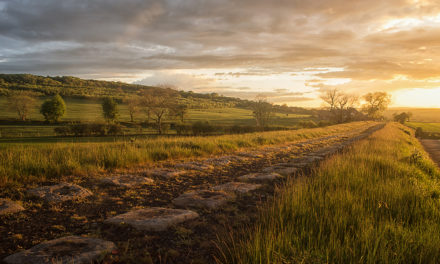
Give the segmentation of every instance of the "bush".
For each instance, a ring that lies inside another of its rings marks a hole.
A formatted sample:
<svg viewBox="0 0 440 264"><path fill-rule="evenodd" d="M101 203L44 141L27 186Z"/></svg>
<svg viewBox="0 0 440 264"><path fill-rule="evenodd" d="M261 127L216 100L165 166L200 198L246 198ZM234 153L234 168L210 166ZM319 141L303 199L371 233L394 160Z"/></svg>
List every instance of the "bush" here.
<svg viewBox="0 0 440 264"><path fill-rule="evenodd" d="M190 133L191 131L191 125L181 124L173 124L172 127L176 131L177 135L186 135Z"/></svg>
<svg viewBox="0 0 440 264"><path fill-rule="evenodd" d="M119 124L112 124L108 126L108 134L113 135L119 135L123 134L123 126Z"/></svg>
<svg viewBox="0 0 440 264"><path fill-rule="evenodd" d="M61 126L59 127L55 127L54 130L55 133L60 136L68 136L70 134L70 130L69 127L65 126Z"/></svg>
<svg viewBox="0 0 440 264"><path fill-rule="evenodd" d="M214 127L209 124L209 122L205 121L206 122L198 121L192 125L192 129L193 135L197 136L200 135L206 135L211 133L214 131Z"/></svg>
<svg viewBox="0 0 440 264"><path fill-rule="evenodd" d="M297 124L301 127L306 128L315 128L319 126L315 123L315 122L311 120L306 120L308 121L301 121Z"/></svg>
<svg viewBox="0 0 440 264"><path fill-rule="evenodd" d="M415 136L418 138L420 138L424 136L424 133L422 128L421 127L417 127L415 132Z"/></svg>

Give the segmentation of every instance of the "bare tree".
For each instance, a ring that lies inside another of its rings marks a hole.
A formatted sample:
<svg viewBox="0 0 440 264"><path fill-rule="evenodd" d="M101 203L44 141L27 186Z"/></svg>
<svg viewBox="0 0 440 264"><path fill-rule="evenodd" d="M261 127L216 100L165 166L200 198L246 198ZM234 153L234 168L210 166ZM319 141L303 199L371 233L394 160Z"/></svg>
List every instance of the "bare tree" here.
<svg viewBox="0 0 440 264"><path fill-rule="evenodd" d="M171 115L172 115L179 119L181 123L184 123L184 120L187 115L188 111L188 105L183 103L177 103L171 106L170 107Z"/></svg>
<svg viewBox="0 0 440 264"><path fill-rule="evenodd" d="M262 128L266 126L269 122L273 115L273 108L272 104L267 101L267 98L261 95L258 95L252 105L253 113L253 115L256 121L258 127Z"/></svg>
<svg viewBox="0 0 440 264"><path fill-rule="evenodd" d="M152 118L154 120L158 133L159 134L163 134L163 122L165 118L171 114L171 108L176 102L176 95L173 91L168 89L159 90L149 93L145 93L142 100L142 104L148 114L148 118Z"/></svg>
<svg viewBox="0 0 440 264"><path fill-rule="evenodd" d="M130 119L132 123L134 122L134 118L136 114L140 111L141 105L141 98L138 96L134 95L134 96L129 97L124 100L127 105L128 111L129 111Z"/></svg>
<svg viewBox="0 0 440 264"><path fill-rule="evenodd" d="M381 119L383 116L384 111L386 110L388 106L391 102L391 97L388 93L384 92L375 92L373 93L369 93L363 96L363 100L364 99L366 103L362 106L362 111L367 114L367 116L373 119Z"/></svg>
<svg viewBox="0 0 440 264"><path fill-rule="evenodd" d="M32 97L36 95L34 93L26 91L17 91L8 96L7 100L9 105L12 109L16 111L20 119L20 120L25 121L27 118L29 114L33 109L35 105L36 101L34 97Z"/></svg>
<svg viewBox="0 0 440 264"><path fill-rule="evenodd" d="M359 100L357 96L344 93L335 88L330 90L325 91L323 95L320 97L328 106L328 110L333 121L340 123L350 121L351 115L355 112L357 112L355 108L354 108L357 104Z"/></svg>

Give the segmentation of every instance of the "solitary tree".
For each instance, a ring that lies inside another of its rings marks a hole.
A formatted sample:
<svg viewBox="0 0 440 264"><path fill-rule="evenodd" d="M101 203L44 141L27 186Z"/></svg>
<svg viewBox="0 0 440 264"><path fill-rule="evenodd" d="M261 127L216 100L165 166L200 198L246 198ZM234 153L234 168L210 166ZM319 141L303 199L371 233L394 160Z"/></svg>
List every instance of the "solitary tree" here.
<svg viewBox="0 0 440 264"><path fill-rule="evenodd" d="M107 122L109 123L113 122L117 119L118 115L118 109L117 102L111 97L105 97L103 100L102 105L103 115Z"/></svg>
<svg viewBox="0 0 440 264"><path fill-rule="evenodd" d="M153 91L149 93L145 93L143 97L142 104L146 110L148 117L154 120L158 133L159 134L163 134L163 122L166 117L171 116L172 112L172 108L176 103L176 94L170 89L159 90Z"/></svg>
<svg viewBox="0 0 440 264"><path fill-rule="evenodd" d="M23 91L16 91L18 92L13 92L8 96L7 100L10 107L12 109L17 112L18 115L20 120L25 121L30 113L34 106L36 101L33 97L33 95L31 92Z"/></svg>
<svg viewBox="0 0 440 264"><path fill-rule="evenodd" d="M261 95L258 95L252 105L253 113L253 115L256 121L257 127L263 128L267 125L272 117L273 113L273 107L271 103L267 102L267 98Z"/></svg>
<svg viewBox="0 0 440 264"><path fill-rule="evenodd" d="M65 114L66 110L66 105L63 99L58 95L56 95L50 99L46 100L41 106L40 112L44 117L46 121L51 122L58 122L63 115Z"/></svg>
<svg viewBox="0 0 440 264"><path fill-rule="evenodd" d="M125 102L127 105L127 106L129 113L131 122L134 122L134 116L139 112L141 104L139 96L133 96L126 99Z"/></svg>
<svg viewBox="0 0 440 264"><path fill-rule="evenodd" d="M412 113L410 112L403 112L399 114L395 113L393 116L394 118L394 121L398 122L402 124L403 124L408 121L409 121L410 117L411 119Z"/></svg>
<svg viewBox="0 0 440 264"><path fill-rule="evenodd" d="M365 114L372 119L379 119L383 117L383 114L386 109L391 102L391 97L388 93L384 92L375 92L373 93L369 93L363 96L363 100L364 99L366 103L363 105L362 109Z"/></svg>

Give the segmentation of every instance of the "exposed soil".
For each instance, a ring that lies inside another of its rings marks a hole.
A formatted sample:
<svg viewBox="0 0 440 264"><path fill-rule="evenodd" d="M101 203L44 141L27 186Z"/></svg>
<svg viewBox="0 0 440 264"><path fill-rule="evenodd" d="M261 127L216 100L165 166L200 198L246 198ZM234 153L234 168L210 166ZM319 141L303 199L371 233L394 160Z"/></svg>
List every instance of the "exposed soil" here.
<svg viewBox="0 0 440 264"><path fill-rule="evenodd" d="M102 184L99 177L68 177L63 180L72 182L88 189L95 194L80 201L70 201L54 204L50 204L41 199L28 196L24 189L9 190L0 194L14 200L21 200L26 211L0 217L0 260L11 254L31 247L44 241L71 235L86 235L114 242L118 249L104 259L104 263L213 263L217 250L214 242L218 236L230 229L240 228L253 222L257 215L257 207L272 197L276 184L282 183L283 179L278 179L272 184L268 184L247 194L239 195L236 200L217 210L195 209L200 217L160 232L139 231L127 225L115 225L105 224L104 220L137 208L160 207L174 208L172 200L184 193L192 190L209 189L217 185L235 181L239 176L259 172L268 167L308 155L318 155L326 152L331 153L344 147L382 127L381 125L365 130L350 131L349 133L260 149L256 153L250 152L246 159L241 155L236 160L232 159L227 165L221 164L209 163L210 159L200 160L192 164L214 168L205 170L186 170L184 174L169 179L149 174L152 167L126 173L150 177L154 180L153 184L128 188ZM188 161L174 161L158 164L158 167L183 170L180 165ZM309 169L316 163L307 163L308 166L298 171L297 175L308 174ZM57 182L46 182L47 186Z"/></svg>

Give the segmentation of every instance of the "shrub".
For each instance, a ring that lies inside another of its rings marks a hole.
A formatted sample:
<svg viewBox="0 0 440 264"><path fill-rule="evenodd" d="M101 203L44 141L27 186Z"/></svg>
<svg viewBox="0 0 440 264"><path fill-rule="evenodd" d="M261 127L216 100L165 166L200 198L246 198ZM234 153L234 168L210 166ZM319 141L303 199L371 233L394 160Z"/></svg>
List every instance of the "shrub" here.
<svg viewBox="0 0 440 264"><path fill-rule="evenodd" d="M214 127L209 124L209 122L205 121L206 122L198 121L192 125L192 129L193 135L197 136L200 135L206 135L211 133L214 131Z"/></svg>
<svg viewBox="0 0 440 264"><path fill-rule="evenodd" d="M419 138L423 137L424 135L423 129L421 127L417 127L415 132L415 136Z"/></svg>
<svg viewBox="0 0 440 264"><path fill-rule="evenodd" d="M113 135L119 135L123 134L123 126L119 124L112 124L108 126L108 134Z"/></svg>

